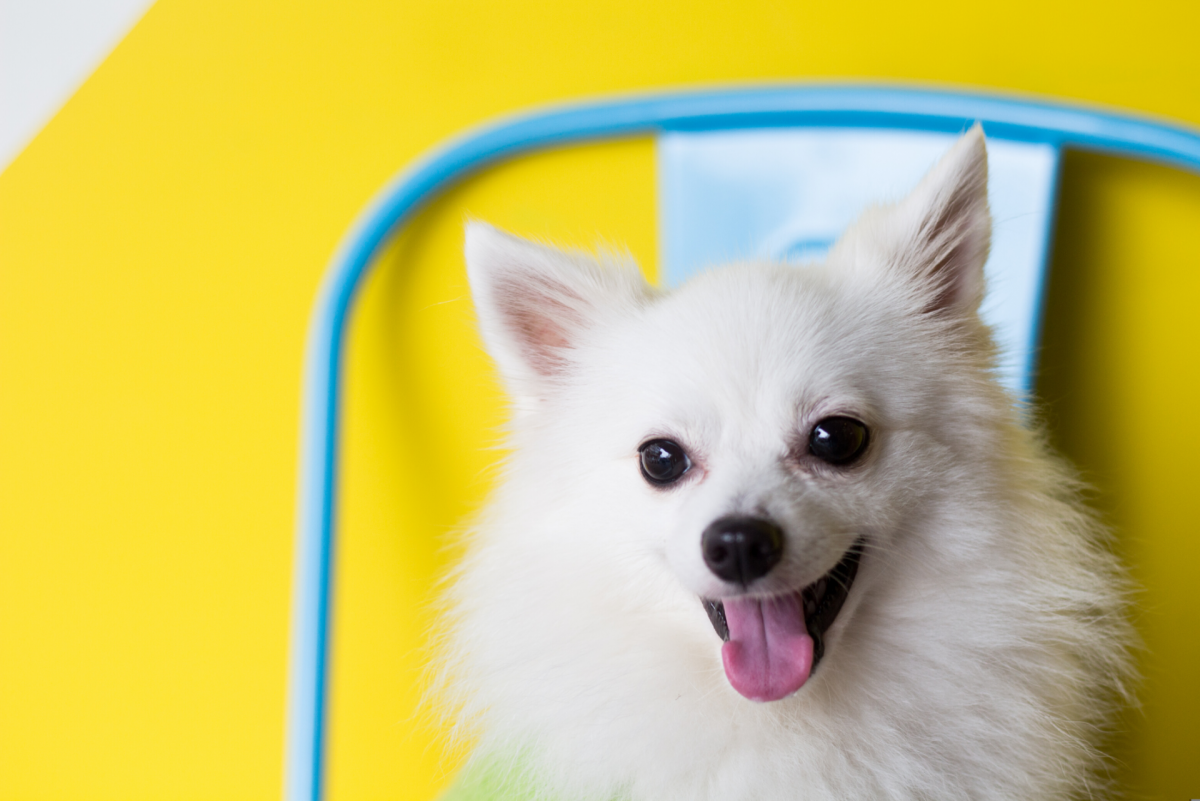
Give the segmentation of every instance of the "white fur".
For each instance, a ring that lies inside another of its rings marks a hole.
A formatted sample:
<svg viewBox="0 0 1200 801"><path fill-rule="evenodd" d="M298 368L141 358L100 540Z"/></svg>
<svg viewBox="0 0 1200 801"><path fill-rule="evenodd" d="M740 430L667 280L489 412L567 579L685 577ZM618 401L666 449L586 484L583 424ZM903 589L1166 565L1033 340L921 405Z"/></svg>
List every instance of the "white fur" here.
<svg viewBox="0 0 1200 801"><path fill-rule="evenodd" d="M868 211L821 264L796 267L755 262L712 271L671 292L650 288L632 267L532 244L476 223L467 230L467 261L482 332L514 399L510 457L495 495L475 527L450 590L444 675L460 725L479 738L475 759L509 768L550 798L661 801L812 799L1056 799L1105 793L1097 739L1131 675L1121 573L1066 469L1051 457L995 379L993 338L977 316L989 231L983 134L969 131L905 202ZM766 591L797 589L827 572L859 535L869 538L857 580L827 639L826 656L799 693L761 705L740 697L723 674L719 641L697 599L729 594L700 558L699 533L719 515L751 512L773 516L785 530L785 554ZM798 463L788 455L818 418L851 414L870 426L871 442L863 463L847 470ZM668 492L650 487L640 475L637 448L656 435L677 439L693 453L694 471Z"/></svg>

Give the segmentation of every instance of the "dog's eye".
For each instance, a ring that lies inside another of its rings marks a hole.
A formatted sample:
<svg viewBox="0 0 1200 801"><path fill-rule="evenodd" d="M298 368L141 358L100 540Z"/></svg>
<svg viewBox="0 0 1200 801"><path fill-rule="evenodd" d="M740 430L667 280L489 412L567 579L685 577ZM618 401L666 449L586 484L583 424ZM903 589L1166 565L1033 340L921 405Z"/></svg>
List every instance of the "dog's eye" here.
<svg viewBox="0 0 1200 801"><path fill-rule="evenodd" d="M679 479L691 466L691 462L685 450L676 442L666 439L656 439L645 443L639 449L641 470L644 478L654 486L665 486Z"/></svg>
<svg viewBox="0 0 1200 801"><path fill-rule="evenodd" d="M864 424L852 418L839 416L826 418L818 422L813 428L809 438L809 449L812 454L823 461L835 465L846 465L857 459L865 450L868 440L868 430Z"/></svg>

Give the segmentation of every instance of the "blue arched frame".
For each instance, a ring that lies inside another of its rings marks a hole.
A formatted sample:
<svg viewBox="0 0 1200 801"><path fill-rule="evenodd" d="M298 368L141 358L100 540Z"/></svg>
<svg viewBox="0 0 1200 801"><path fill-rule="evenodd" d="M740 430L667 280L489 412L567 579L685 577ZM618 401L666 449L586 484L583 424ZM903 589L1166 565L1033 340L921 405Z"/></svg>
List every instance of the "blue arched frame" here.
<svg viewBox="0 0 1200 801"><path fill-rule="evenodd" d="M303 392L298 522L289 667L284 796L289 801L318 801L323 797L332 582L336 540L337 490L345 337L359 287L385 245L429 200L468 175L498 161L541 148L604 139L658 134L663 132L778 127L824 127L956 132L982 121L989 136L1154 160L1200 173L1200 134L1177 125L1091 108L989 95L891 87L844 85L803 85L646 95L544 109L496 121L455 138L403 171L376 197L344 239L324 279L309 326Z"/></svg>

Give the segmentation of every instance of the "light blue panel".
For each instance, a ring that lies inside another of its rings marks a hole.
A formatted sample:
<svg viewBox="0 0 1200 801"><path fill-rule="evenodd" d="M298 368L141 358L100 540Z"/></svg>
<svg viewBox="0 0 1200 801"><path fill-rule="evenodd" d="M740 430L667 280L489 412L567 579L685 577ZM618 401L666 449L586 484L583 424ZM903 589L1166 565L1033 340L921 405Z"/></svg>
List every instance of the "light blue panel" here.
<svg viewBox="0 0 1200 801"><path fill-rule="evenodd" d="M709 266L742 259L777 259L800 263L822 258L830 246L868 204L902 199L956 139L956 135L934 132L858 129L773 129L664 133L659 139L658 157L663 279L675 284ZM1014 391L1025 395L1031 384L1038 336L1042 288L1056 193L1058 149L1051 144L989 139L989 199L994 219L992 252L986 267L988 290L982 314L993 325L1003 351L1002 378Z"/></svg>

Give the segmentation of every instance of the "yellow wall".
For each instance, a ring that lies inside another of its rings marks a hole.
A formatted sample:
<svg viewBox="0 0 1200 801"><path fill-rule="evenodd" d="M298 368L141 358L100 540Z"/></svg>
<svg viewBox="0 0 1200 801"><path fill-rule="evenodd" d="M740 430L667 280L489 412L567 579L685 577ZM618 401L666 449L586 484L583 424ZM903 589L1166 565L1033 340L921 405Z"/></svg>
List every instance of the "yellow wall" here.
<svg viewBox="0 0 1200 801"><path fill-rule="evenodd" d="M1061 6L1023 0L998 6L935 2L589 2L289 3L273 0L161 0L0 181L0 798L269 798L279 793L300 368L307 311L331 251L359 209L396 169L445 136L493 114L538 103L623 90L707 83L835 76L947 82L1096 101L1200 123L1200 71L1193 66L1200 8L1192 2ZM350 357L347 487L333 720L332 787L336 798L420 797L445 777L422 723L410 724L425 575L443 560L446 531L485 492L498 395L468 334L460 268L452 253L464 209L530 233L583 244L620 241L654 267L652 152L646 141L593 148L586 157L540 156L470 182L425 215L367 287ZM1119 774L1147 798L1200 796L1200 661L1195 576L1200 569L1193 454L1200 451L1194 345L1200 338L1200 246L1188 234L1200 217L1200 179L1091 156L1068 159L1043 381L1058 439L1094 479L1144 589L1138 618L1147 642L1144 712L1131 717ZM399 530L429 533L426 542L401 541ZM409 276L394 268L401 257L418 268Z"/></svg>

